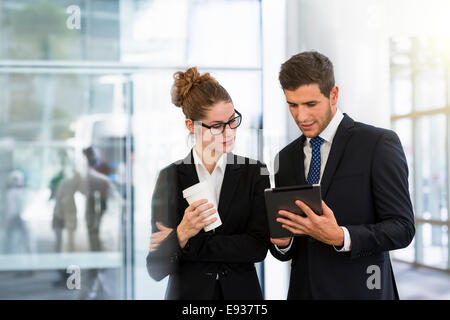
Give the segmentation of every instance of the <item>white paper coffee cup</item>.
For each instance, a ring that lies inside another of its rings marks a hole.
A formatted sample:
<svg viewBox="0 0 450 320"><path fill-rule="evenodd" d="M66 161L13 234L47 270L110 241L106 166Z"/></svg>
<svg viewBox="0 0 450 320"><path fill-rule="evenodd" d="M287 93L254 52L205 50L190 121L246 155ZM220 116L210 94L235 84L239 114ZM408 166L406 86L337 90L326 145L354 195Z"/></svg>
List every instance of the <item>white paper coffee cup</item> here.
<svg viewBox="0 0 450 320"><path fill-rule="evenodd" d="M216 213L209 217L208 216L208 220L214 218L218 218L215 222L205 227L204 230L206 232L210 231L222 225L221 219L219 214L217 210L217 205L214 195L212 191L213 190L211 186L207 181L203 181L192 186L184 190L183 191L183 196L187 201L190 205L191 204L196 201L203 199L207 199L209 204L210 203L214 205L214 207L207 211L202 213L203 214L210 212L211 209L216 209Z"/></svg>

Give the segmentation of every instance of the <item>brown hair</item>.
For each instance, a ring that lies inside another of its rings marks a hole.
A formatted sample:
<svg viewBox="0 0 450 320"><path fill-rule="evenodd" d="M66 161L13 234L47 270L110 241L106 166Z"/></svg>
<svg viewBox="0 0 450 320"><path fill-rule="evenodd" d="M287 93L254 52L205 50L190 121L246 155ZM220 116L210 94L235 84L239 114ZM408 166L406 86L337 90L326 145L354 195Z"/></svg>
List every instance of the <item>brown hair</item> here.
<svg viewBox="0 0 450 320"><path fill-rule="evenodd" d="M211 77L209 73L200 74L196 67L192 67L183 72L179 71L174 74L174 78L175 80L171 92L172 103L177 107L181 107L183 112L188 119L199 120L206 117L206 113L210 107L219 102L232 102L231 98L227 91L219 84L215 78Z"/></svg>
<svg viewBox="0 0 450 320"><path fill-rule="evenodd" d="M324 55L315 51L307 51L295 55L282 64L279 76L279 80L283 90L295 90L303 85L318 84L321 92L324 96L329 97L331 90L335 84L333 65L331 61Z"/></svg>

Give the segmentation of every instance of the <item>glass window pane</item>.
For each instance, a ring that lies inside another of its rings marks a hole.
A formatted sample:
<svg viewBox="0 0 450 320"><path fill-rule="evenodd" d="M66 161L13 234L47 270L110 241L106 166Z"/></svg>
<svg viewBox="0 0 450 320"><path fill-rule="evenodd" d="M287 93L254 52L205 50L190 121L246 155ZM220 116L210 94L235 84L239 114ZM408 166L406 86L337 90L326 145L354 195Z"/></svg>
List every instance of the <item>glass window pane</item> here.
<svg viewBox="0 0 450 320"><path fill-rule="evenodd" d="M410 113L412 110L412 87L410 74L409 70L404 70L404 71L396 73L392 75L391 85L392 109L393 115L401 115Z"/></svg>
<svg viewBox="0 0 450 320"><path fill-rule="evenodd" d="M0 105L5 107L1 120L0 157L0 221L0 279L11 279L18 270L25 280L19 286L8 281L0 281L0 291L5 299L23 298L21 291L33 293L33 288L39 287L39 293L32 298L54 299L123 298L122 285L123 259L121 242L122 216L125 211L123 186L124 182L126 117L115 107L123 101L123 85L119 74L111 84L112 74L107 82L103 76L59 74L1 74ZM79 267L81 290L68 290L67 282L69 266Z"/></svg>
<svg viewBox="0 0 450 320"><path fill-rule="evenodd" d="M181 0L128 1L120 0L121 8L121 19L123 23L121 27L121 39L122 61L131 63L138 62L142 62L149 63L153 65L184 65L186 62L186 46L188 42L188 33L189 29L188 16L191 5L191 1Z"/></svg>
<svg viewBox="0 0 450 320"><path fill-rule="evenodd" d="M25 0L2 0L0 4L0 10L2 14L0 33L0 59L21 60L87 60L118 61L120 57L120 49L119 42L120 36L119 1L104 1L100 0L84 1L68 1L46 0L39 1ZM75 18L80 24L80 28L69 28L68 24L75 24ZM80 11L67 11L70 6L76 6Z"/></svg>
<svg viewBox="0 0 450 320"><path fill-rule="evenodd" d="M418 224L417 229L419 237L416 237L416 241L419 242L422 247L422 253L420 257L418 257L418 262L430 266L445 269L447 268L448 254L448 226L433 225L428 223Z"/></svg>
<svg viewBox="0 0 450 320"><path fill-rule="evenodd" d="M417 129L416 136L418 140L416 154L418 158L416 186L417 193L416 198L416 215L426 219L444 220L448 219L447 200L447 186L446 157L445 150L447 150L445 143L446 129L446 116L442 114L420 118L417 122Z"/></svg>
<svg viewBox="0 0 450 320"><path fill-rule="evenodd" d="M121 20L129 22L123 25L121 31L122 61L133 63L143 62L155 65L188 65L222 67L236 67L253 68L261 66L260 55L261 36L260 23L260 1L256 0L229 1L221 0L197 0L193 1L183 0L156 0L152 1L121 1Z"/></svg>
<svg viewBox="0 0 450 320"><path fill-rule="evenodd" d="M65 140L74 136L75 124L80 114L88 115L105 114L112 112L123 112L122 84L124 80L121 75L103 75L61 74L57 75L43 74L18 74L0 74L0 101L2 105L0 133L3 139L13 139L17 141L27 141L46 142L52 140Z"/></svg>
<svg viewBox="0 0 450 320"><path fill-rule="evenodd" d="M401 115L409 113L412 111L412 96L411 59L410 55L411 49L411 39L403 37L392 37L390 43L391 55L390 59L391 83L391 110L393 115Z"/></svg>
<svg viewBox="0 0 450 320"><path fill-rule="evenodd" d="M173 80L173 73L178 70L174 70L133 75L134 91L134 112L133 121L135 148L133 171L134 169L135 203L135 261L144 261L147 255L151 230L151 198L159 171L170 163L185 157L192 143L188 138L188 132L184 123L185 117L181 109L171 103L170 91ZM136 283L136 296L140 299L164 299L168 278L158 282L150 278L144 263L138 263L135 268L136 276L140 279Z"/></svg>
<svg viewBox="0 0 450 320"><path fill-rule="evenodd" d="M194 1L190 13L190 27L188 47L188 65L194 65L207 66L256 67L261 66L260 55L260 40L261 36L260 25L260 1L251 0L241 1L229 1L222 0L218 1Z"/></svg>
<svg viewBox="0 0 450 320"><path fill-rule="evenodd" d="M448 38L443 37L422 36L418 37L391 37L391 102L393 115L403 115L413 111L426 111L448 107L449 96L450 92L448 73L450 48ZM435 115L421 117L417 119L401 119L393 122L393 129L398 133L404 148L410 171L409 182L416 218L440 221L448 221L448 162L448 125L447 114L442 113ZM416 228L415 245L402 250L396 250L393 256L411 261L412 253L415 252L415 261L427 265L448 269L448 226L419 222ZM411 133L414 129L414 146Z"/></svg>
<svg viewBox="0 0 450 320"><path fill-rule="evenodd" d="M435 108L442 108L446 106L446 88L445 69L434 69L425 67L419 72L417 72L414 81L414 102L416 110L427 110Z"/></svg>
<svg viewBox="0 0 450 320"><path fill-rule="evenodd" d="M413 75L414 87L414 106L415 110L427 110L435 108L442 108L446 106L446 98L447 94L446 89L446 67L443 59L445 54L439 44L446 43L444 38L421 37L417 37L412 40L412 54L414 77Z"/></svg>

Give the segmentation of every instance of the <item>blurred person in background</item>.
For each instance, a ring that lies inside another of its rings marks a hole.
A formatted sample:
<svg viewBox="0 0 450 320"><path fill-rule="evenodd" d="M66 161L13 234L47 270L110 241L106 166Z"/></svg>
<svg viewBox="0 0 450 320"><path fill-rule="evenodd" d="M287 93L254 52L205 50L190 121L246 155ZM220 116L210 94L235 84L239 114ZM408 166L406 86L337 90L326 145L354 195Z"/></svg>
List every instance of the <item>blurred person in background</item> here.
<svg viewBox="0 0 450 320"><path fill-rule="evenodd" d="M75 251L75 237L77 226L77 209L74 196L76 192L80 190L81 176L72 168L67 165L67 157L65 154L61 154L61 170L51 179L50 184L51 195L49 200L54 200L54 205L52 223L52 228L55 233L55 252L60 253L64 251L69 252ZM67 274L65 269L58 271L59 274L58 279L53 282L54 286L66 286ZM66 231L67 246L63 247L64 242L63 237L64 231Z"/></svg>
<svg viewBox="0 0 450 320"><path fill-rule="evenodd" d="M74 194L80 189L81 179L80 175L67 165L67 155L61 153L60 157L61 163L61 170L50 180L50 189L51 191L50 200L54 199L55 200L52 223L52 229L54 230L56 239L55 246L55 252L61 252L63 249L63 230L67 230L67 250L70 252L75 250L75 233L77 226L77 208L75 202ZM66 275L64 270L64 279Z"/></svg>
<svg viewBox="0 0 450 320"><path fill-rule="evenodd" d="M107 210L108 199L113 198L120 198L120 195L116 187L108 176L112 171L109 165L102 159L102 155L99 149L93 145L84 149L83 153L86 158L88 165L88 169L85 177L82 177L82 182L81 191L86 197L85 215L90 251L95 252L104 250L100 235L102 218ZM87 288L81 294L81 299L107 299L112 296L111 289L108 285L106 270L100 269L89 269L87 272Z"/></svg>
<svg viewBox="0 0 450 320"><path fill-rule="evenodd" d="M83 154L87 161L88 169L82 173L77 170L69 170L65 168L53 178L50 184L55 204L53 213L52 226L55 232L56 237L55 252L61 252L65 250L68 252L76 251L75 234L78 225L77 218L77 207L75 201L75 195L78 191L85 196L86 200L84 213L88 238L87 237L88 247L91 252L103 251L103 247L100 234L102 218L107 210L108 199L120 196L114 185L107 175L111 173L111 169L102 159L100 150L93 146L83 149ZM102 269L86 269L86 284L80 294L80 299L106 299L111 296L108 284ZM62 278L58 280L53 284L65 286L67 274L62 274ZM63 245L63 233L64 229L67 233L67 246Z"/></svg>
<svg viewBox="0 0 450 320"><path fill-rule="evenodd" d="M110 194L114 188L108 176L111 171L109 167L105 162L101 161L101 156L100 151L96 148L91 146L83 150L83 153L86 157L89 166L85 183L86 206L85 215L88 233L90 249L92 251L100 251L102 248L100 237L100 226L103 215L107 208L107 201Z"/></svg>
<svg viewBox="0 0 450 320"><path fill-rule="evenodd" d="M13 170L9 176L8 187L6 192L5 201L4 217L5 221L5 239L4 246L5 244L4 253L18 253L22 251L26 253L31 253L31 247L29 231L25 222L22 216L23 215L25 198L25 187L24 174L18 170Z"/></svg>

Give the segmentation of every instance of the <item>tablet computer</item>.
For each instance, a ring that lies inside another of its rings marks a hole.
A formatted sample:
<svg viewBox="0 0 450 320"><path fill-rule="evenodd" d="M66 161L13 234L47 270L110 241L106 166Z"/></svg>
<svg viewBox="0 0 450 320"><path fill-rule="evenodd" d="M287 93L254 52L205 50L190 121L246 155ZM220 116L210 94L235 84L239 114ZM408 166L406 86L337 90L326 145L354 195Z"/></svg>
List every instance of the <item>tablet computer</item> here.
<svg viewBox="0 0 450 320"><path fill-rule="evenodd" d="M300 200L309 206L316 214L320 215L322 214L321 193L320 185L317 184L313 185L301 185L277 188L265 189L265 200L270 232L270 236L273 238L278 238L298 236L283 228L281 223L276 221L279 215L277 211L282 210L289 211L302 216L306 216L300 208L295 203L296 200Z"/></svg>

